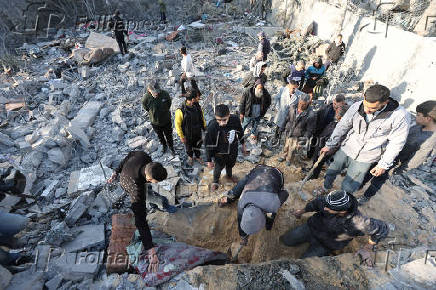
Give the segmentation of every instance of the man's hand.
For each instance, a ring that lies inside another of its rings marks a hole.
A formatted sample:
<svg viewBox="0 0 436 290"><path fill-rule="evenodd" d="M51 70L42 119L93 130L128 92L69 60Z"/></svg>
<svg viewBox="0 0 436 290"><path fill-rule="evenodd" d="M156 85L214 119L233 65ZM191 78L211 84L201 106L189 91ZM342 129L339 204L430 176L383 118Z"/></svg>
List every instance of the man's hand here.
<svg viewBox="0 0 436 290"><path fill-rule="evenodd" d="M246 143L242 144L242 152L244 156L247 156L248 154L246 150L246 145L244 144Z"/></svg>
<svg viewBox="0 0 436 290"><path fill-rule="evenodd" d="M373 170L372 168L370 172L373 176L377 177L383 175L386 171L386 169L380 168L376 166L375 168L374 166Z"/></svg>
<svg viewBox="0 0 436 290"><path fill-rule="evenodd" d="M321 153L323 152L327 153L326 154L330 152L332 150L328 147L327 146L323 147L320 151Z"/></svg>
<svg viewBox="0 0 436 290"><path fill-rule="evenodd" d="M114 172L111 177L107 180L107 183L111 184L116 178L117 176L117 174L118 173Z"/></svg>
<svg viewBox="0 0 436 290"><path fill-rule="evenodd" d="M228 203L228 197L226 196L221 197L218 201L218 206L221 207L222 207Z"/></svg>
<svg viewBox="0 0 436 290"><path fill-rule="evenodd" d="M358 250L360 251L356 252L355 256L359 256L361 261L361 264L363 264L369 267L373 267L375 262L374 257L374 250L373 252L374 245L369 243L360 249Z"/></svg>
<svg viewBox="0 0 436 290"><path fill-rule="evenodd" d="M241 124L243 122L244 116L243 114L240 114L240 118Z"/></svg>
<svg viewBox="0 0 436 290"><path fill-rule="evenodd" d="M214 167L214 162L207 162L207 166L209 169L213 169Z"/></svg>
<svg viewBox="0 0 436 290"><path fill-rule="evenodd" d="M184 144L186 144L186 138L181 138L181 142Z"/></svg>
<svg viewBox="0 0 436 290"><path fill-rule="evenodd" d="M305 210L303 209L299 209L301 210L297 210L291 213L298 219L302 218L301 217L305 212Z"/></svg>
<svg viewBox="0 0 436 290"><path fill-rule="evenodd" d="M148 250L148 255L149 261L148 272L157 272L159 267L159 261L158 257L156 253L156 248L152 248Z"/></svg>

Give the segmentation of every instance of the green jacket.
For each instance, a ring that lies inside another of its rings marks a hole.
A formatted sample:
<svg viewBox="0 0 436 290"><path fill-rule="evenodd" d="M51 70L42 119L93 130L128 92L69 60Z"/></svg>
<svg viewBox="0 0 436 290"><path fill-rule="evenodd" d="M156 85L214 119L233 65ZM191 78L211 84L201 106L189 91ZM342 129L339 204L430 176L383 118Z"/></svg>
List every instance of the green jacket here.
<svg viewBox="0 0 436 290"><path fill-rule="evenodd" d="M159 1L160 11L161 12L166 12L166 5L163 1Z"/></svg>
<svg viewBox="0 0 436 290"><path fill-rule="evenodd" d="M150 121L154 125L161 126L165 126L171 123L171 116L170 109L172 101L167 91L161 90L159 93L157 98L154 98L148 91L142 99L142 103L143 107L149 114Z"/></svg>

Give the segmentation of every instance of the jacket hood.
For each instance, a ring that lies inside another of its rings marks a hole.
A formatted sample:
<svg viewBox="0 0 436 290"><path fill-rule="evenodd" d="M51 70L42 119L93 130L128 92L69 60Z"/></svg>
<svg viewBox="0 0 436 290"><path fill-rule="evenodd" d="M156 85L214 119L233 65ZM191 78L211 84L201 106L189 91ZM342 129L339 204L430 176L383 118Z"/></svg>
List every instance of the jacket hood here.
<svg viewBox="0 0 436 290"><path fill-rule="evenodd" d="M392 112L396 110L399 106L399 105L398 101L394 100L393 98L389 97L389 101L387 104L386 108L378 115L377 114L377 119L380 118L386 117L392 114ZM365 115L363 101L359 107L359 114L364 117Z"/></svg>

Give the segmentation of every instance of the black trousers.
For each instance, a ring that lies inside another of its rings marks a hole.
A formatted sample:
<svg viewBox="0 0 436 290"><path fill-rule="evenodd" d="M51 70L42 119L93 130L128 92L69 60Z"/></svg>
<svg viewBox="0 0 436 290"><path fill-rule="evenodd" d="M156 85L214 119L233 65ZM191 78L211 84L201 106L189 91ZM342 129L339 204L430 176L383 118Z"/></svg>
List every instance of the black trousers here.
<svg viewBox="0 0 436 290"><path fill-rule="evenodd" d="M116 31L115 36L116 40L118 44L120 51L123 55L127 53L128 53L127 45L124 39L124 35L121 33L122 34L118 34Z"/></svg>
<svg viewBox="0 0 436 290"><path fill-rule="evenodd" d="M188 79L185 75L185 73L183 73L179 81L179 85L181 86L182 94L184 94L186 93L186 89L184 83L189 80L190 80L191 84L191 87L195 90L199 92L198 84L194 78L190 78Z"/></svg>
<svg viewBox="0 0 436 290"><path fill-rule="evenodd" d="M226 174L228 177L232 177L232 169L234 166L236 162L237 155L231 154L230 155L216 156L215 159L215 164L213 176L213 181L214 183L218 183L221 175L221 171L225 168L226 170Z"/></svg>
<svg viewBox="0 0 436 290"><path fill-rule="evenodd" d="M161 22L166 22L166 13L164 12L160 12Z"/></svg>
<svg viewBox="0 0 436 290"><path fill-rule="evenodd" d="M172 126L172 125L170 122L169 124L164 126L154 125L152 123L152 126L154 130L158 136L159 140L164 147L168 145L171 148L173 148Z"/></svg>
<svg viewBox="0 0 436 290"><path fill-rule="evenodd" d="M331 251L322 245L312 234L309 227L306 222L305 224L299 226L294 229L288 231L283 235L279 238L280 242L287 246L297 246L301 244L306 242L311 243L309 247L302 256L301 258L315 257L316 256L320 257L330 255Z"/></svg>
<svg viewBox="0 0 436 290"><path fill-rule="evenodd" d="M201 130L199 136L194 136L187 138L186 137L186 142L185 146L186 150L188 156L192 158L194 155L195 153L195 157L199 158L201 155L201 148L203 143L201 134Z"/></svg>

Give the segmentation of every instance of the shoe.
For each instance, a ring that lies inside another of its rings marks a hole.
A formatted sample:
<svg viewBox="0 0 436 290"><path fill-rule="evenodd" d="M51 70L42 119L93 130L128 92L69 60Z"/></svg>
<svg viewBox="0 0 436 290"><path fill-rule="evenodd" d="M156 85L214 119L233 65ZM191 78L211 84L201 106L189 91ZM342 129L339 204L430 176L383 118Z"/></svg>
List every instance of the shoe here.
<svg viewBox="0 0 436 290"><path fill-rule="evenodd" d="M364 196L364 195L360 197L357 199L359 205L362 205L366 203L370 200L370 197Z"/></svg>
<svg viewBox="0 0 436 290"><path fill-rule="evenodd" d="M290 167L291 166L291 162L290 161L286 161L286 166Z"/></svg>
<svg viewBox="0 0 436 290"><path fill-rule="evenodd" d="M285 159L281 157L280 156L277 160L278 162L282 162L286 160Z"/></svg>
<svg viewBox="0 0 436 290"><path fill-rule="evenodd" d="M236 183L240 180L235 176L230 176L232 177L227 176L226 177L234 183Z"/></svg>
<svg viewBox="0 0 436 290"><path fill-rule="evenodd" d="M219 184L217 183L212 183L211 186L211 191L215 191L219 188Z"/></svg>

